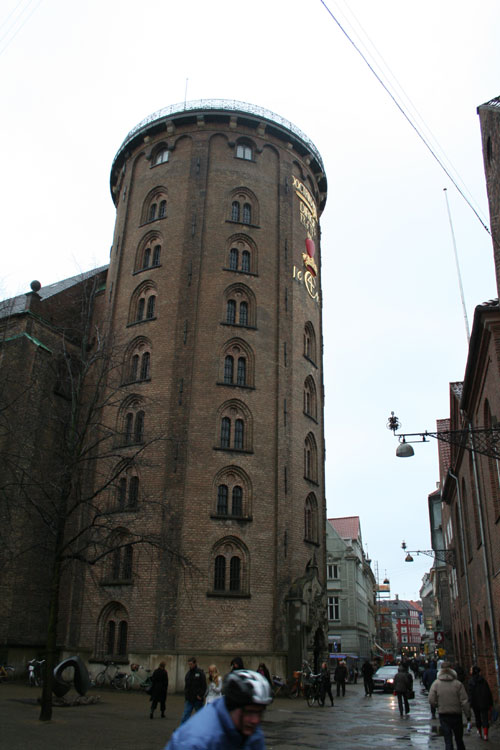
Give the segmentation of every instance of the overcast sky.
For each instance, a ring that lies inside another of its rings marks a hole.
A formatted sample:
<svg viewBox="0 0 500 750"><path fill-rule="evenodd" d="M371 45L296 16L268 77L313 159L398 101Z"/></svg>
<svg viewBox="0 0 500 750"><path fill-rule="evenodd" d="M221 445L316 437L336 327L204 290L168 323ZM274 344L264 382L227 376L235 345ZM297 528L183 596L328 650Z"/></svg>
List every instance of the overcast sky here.
<svg viewBox="0 0 500 750"><path fill-rule="evenodd" d="M497 296L489 235L319 0L192 1L128 0L3 0L0 12L1 249L0 297L26 292L35 277L44 285L108 262L115 214L109 191L109 171L114 156L127 132L146 116L167 105L184 101L187 83L187 99L231 98L263 106L290 120L313 140L323 157L329 185L328 198L322 221L322 279L323 283L328 517L360 515L364 543L382 578L388 573L393 593L405 598L417 598L422 576L433 562L424 556L406 565L400 547L403 537L411 550L430 548L427 497L438 481L437 444L417 445L414 459L395 458L397 443L384 424L393 409L407 432L435 429L435 420L449 415L448 383L463 378L467 345L444 191L447 187L470 323L475 305ZM333 0L327 4L359 46L373 54L373 45L456 169L489 224L477 106L500 94L499 60L500 4L497 0L420 0Z"/></svg>

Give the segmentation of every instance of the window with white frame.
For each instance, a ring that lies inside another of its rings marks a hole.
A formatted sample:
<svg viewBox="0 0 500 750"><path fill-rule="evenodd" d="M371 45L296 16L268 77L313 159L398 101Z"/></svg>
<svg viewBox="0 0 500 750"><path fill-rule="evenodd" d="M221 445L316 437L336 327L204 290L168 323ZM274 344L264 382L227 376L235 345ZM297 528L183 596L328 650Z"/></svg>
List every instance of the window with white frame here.
<svg viewBox="0 0 500 750"><path fill-rule="evenodd" d="M328 620L340 620L340 604L338 596L328 597Z"/></svg>
<svg viewBox="0 0 500 750"><path fill-rule="evenodd" d="M338 567L340 567L336 564L328 564L327 567L327 573L328 579L337 579L339 578L338 571Z"/></svg>

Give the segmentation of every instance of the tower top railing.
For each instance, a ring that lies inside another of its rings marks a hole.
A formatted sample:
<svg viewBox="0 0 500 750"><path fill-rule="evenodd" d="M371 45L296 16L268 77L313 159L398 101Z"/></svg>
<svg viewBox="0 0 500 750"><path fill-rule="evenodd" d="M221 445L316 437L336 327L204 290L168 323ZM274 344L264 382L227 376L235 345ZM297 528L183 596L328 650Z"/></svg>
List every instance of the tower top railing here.
<svg viewBox="0 0 500 750"><path fill-rule="evenodd" d="M215 99L199 99L170 105L155 112L145 118L128 133L115 156L114 162L118 155L133 139L137 134L147 126L157 121L173 115L179 115L184 112L205 110L206 111L224 111L249 114L270 121L287 129L303 142L314 155L323 169L323 163L320 153L310 138L291 122L272 111L259 106L235 100Z"/></svg>

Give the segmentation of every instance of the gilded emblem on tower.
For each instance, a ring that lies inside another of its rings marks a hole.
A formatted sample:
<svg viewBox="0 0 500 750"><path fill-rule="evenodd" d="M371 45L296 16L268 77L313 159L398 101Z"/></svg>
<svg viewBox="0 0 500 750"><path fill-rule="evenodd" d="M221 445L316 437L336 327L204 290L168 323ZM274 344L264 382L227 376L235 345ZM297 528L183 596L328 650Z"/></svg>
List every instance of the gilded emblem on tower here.
<svg viewBox="0 0 500 750"><path fill-rule="evenodd" d="M302 258L304 270L299 269L294 266L293 273L293 278L304 283L308 293L313 300L319 303L319 294L317 288L317 282L318 268L314 259L315 251L315 244L314 239L317 235L317 227L318 221L316 204L313 196L306 186L294 176L293 178L293 186L299 201L300 220L306 230L305 250L302 254Z"/></svg>

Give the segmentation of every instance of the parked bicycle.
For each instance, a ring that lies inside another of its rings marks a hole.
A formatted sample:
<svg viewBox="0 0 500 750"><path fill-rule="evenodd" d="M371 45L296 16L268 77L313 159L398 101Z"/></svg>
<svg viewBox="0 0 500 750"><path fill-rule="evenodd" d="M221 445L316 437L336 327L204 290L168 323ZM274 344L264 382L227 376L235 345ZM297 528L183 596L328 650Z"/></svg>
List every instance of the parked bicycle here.
<svg viewBox="0 0 500 750"><path fill-rule="evenodd" d="M325 697L321 688L321 674L311 674L308 679L308 683L306 686L306 697L308 706L311 707L317 703L318 705L323 706Z"/></svg>
<svg viewBox="0 0 500 750"><path fill-rule="evenodd" d="M45 664L45 660L31 659L33 660L28 661L28 684L33 687L39 687L43 685L43 665Z"/></svg>
<svg viewBox="0 0 500 750"><path fill-rule="evenodd" d="M105 662L105 669L98 673L95 679L95 685L98 687L103 687L106 683L115 689L120 690L126 688L128 674L121 671L118 665L113 662Z"/></svg>
<svg viewBox="0 0 500 750"><path fill-rule="evenodd" d="M126 680L125 689L130 690L135 687L146 691L152 685L151 670L138 664L134 663L130 665L131 673L126 676ZM148 675L144 678L143 678L138 674L141 669Z"/></svg>

